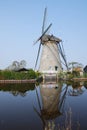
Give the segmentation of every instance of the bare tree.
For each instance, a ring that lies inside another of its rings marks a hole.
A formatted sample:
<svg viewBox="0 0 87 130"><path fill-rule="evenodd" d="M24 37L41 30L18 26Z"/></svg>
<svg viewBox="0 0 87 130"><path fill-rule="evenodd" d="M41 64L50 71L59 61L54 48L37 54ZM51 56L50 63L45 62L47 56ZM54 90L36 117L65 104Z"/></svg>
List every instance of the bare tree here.
<svg viewBox="0 0 87 130"><path fill-rule="evenodd" d="M75 62L70 62L68 66L69 66L69 68L73 70L74 68L81 67L82 69L83 65L81 63Z"/></svg>
<svg viewBox="0 0 87 130"><path fill-rule="evenodd" d="M21 60L19 64L19 68L23 68L26 67L26 61L25 60Z"/></svg>
<svg viewBox="0 0 87 130"><path fill-rule="evenodd" d="M21 62L15 61L13 61L11 65L6 68L8 70L12 70L16 71L22 68L26 67L26 61L24 60L19 61Z"/></svg>

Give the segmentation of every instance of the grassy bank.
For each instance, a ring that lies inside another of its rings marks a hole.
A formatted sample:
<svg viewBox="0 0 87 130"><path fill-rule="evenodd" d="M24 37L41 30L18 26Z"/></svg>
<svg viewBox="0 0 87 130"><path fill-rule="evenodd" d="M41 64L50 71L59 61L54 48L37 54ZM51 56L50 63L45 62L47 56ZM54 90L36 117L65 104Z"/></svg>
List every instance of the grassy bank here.
<svg viewBox="0 0 87 130"><path fill-rule="evenodd" d="M10 71L6 70L0 71L0 80L21 80L32 79L36 79L39 75L39 73L34 71L35 70L30 69L29 71L25 72L20 72Z"/></svg>

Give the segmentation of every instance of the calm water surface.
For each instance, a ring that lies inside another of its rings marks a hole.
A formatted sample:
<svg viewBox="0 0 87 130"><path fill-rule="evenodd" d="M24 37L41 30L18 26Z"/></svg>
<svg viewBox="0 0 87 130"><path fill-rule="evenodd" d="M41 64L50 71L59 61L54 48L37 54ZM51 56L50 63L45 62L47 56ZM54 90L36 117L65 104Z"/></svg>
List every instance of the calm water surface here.
<svg viewBox="0 0 87 130"><path fill-rule="evenodd" d="M69 124L72 128L72 130L87 130L87 122L86 124L87 118L87 83L82 82L68 83L50 83L46 82L48 83L42 83L38 85L32 84L0 84L0 130L46 130L47 127L52 125L55 126L53 130L55 130L59 125L59 127L66 126Z"/></svg>

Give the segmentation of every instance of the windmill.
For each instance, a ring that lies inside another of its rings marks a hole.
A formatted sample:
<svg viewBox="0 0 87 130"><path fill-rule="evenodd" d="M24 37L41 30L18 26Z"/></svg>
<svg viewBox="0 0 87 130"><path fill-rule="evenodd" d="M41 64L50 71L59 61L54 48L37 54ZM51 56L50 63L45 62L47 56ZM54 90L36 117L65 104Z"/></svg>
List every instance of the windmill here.
<svg viewBox="0 0 87 130"><path fill-rule="evenodd" d="M42 35L38 38L34 44L35 44L40 41L39 46L38 52L35 65L35 69L36 69L40 53L41 47L42 45L42 51L40 59L39 71L39 72L44 73L57 73L61 71L62 71L62 63L61 56L63 60L63 64L68 68L66 60L64 53L64 51L62 41L61 39L56 37L53 35L51 35L47 34L48 31L52 25L52 22L45 30L45 25L47 10L47 8L45 8L43 22L42 31Z"/></svg>

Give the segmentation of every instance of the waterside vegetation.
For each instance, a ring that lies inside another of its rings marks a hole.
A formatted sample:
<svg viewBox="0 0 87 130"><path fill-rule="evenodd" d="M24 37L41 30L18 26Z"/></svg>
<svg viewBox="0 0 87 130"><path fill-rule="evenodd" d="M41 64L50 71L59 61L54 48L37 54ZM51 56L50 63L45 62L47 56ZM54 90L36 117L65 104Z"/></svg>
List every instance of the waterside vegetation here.
<svg viewBox="0 0 87 130"><path fill-rule="evenodd" d="M67 71L63 71L58 74L60 75L58 75L60 79L67 80L81 79L83 79L81 80L87 79L87 70L86 72L81 63L75 62L71 62L70 64L69 62L68 69Z"/></svg>
<svg viewBox="0 0 87 130"><path fill-rule="evenodd" d="M37 71L32 70L34 69L29 69L27 72L23 71L24 72L18 72L6 70L0 70L0 80L25 80L34 79L38 79L38 77L42 76L40 75L42 74ZM83 72L82 76L80 73L81 72L75 71L71 71L73 72L67 71L65 72L60 72L58 75L59 80L67 80L82 79L87 79L87 73Z"/></svg>
<svg viewBox="0 0 87 130"><path fill-rule="evenodd" d="M23 59L20 63L16 61L13 62L11 66L4 70L0 70L0 80L26 80L35 79L39 79L39 76L40 78L42 74L40 72L36 71L35 71L32 69L26 69L25 66L25 62ZM84 70L82 64L81 64L77 62L73 62L69 63L68 67L69 69L65 71L60 71L62 72L58 73L58 79L61 80L81 80L79 79L83 80L87 80L87 72L85 71Z"/></svg>
<svg viewBox="0 0 87 130"><path fill-rule="evenodd" d="M82 74L84 75L80 75L80 73L76 71L71 71L73 72L67 71L65 72L60 72L58 76L60 77L58 78L65 79L71 79L76 78L87 77L87 74L85 73Z"/></svg>
<svg viewBox="0 0 87 130"><path fill-rule="evenodd" d="M20 72L5 70L1 70L0 73L0 80L22 80L31 79L35 79L41 74L39 72L35 72L33 69L29 69L27 72L23 71L24 72Z"/></svg>

